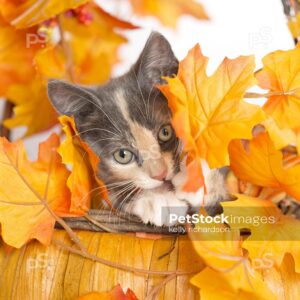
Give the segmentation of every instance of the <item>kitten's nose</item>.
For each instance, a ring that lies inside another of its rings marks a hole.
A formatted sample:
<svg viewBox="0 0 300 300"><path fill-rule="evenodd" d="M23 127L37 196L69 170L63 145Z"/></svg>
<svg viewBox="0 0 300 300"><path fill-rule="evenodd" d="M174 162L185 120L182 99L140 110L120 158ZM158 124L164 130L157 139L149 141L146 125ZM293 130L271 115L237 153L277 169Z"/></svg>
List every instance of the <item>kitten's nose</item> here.
<svg viewBox="0 0 300 300"><path fill-rule="evenodd" d="M167 175L167 169L164 169L162 173L158 175L152 176L152 178L158 180L162 181L166 179Z"/></svg>
<svg viewBox="0 0 300 300"><path fill-rule="evenodd" d="M162 158L158 159L151 159L144 161L143 167L144 165L145 170L149 175L151 178L156 180L163 181L167 176L168 171L168 167L164 159Z"/></svg>

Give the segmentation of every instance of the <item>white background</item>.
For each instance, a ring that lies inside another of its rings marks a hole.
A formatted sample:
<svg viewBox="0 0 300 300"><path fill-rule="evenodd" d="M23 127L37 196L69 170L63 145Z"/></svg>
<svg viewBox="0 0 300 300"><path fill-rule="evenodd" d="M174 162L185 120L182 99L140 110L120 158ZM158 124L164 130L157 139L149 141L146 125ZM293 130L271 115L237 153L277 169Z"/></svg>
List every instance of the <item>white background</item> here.
<svg viewBox="0 0 300 300"><path fill-rule="evenodd" d="M232 58L242 55L246 55L255 54L257 64L257 68L261 68L261 58L269 52L280 49L288 49L293 47L293 41L286 25L286 19L283 13L282 5L280 0L204 0L198 1L205 6L207 12L210 17L210 21L198 21L191 17L187 16L182 17L178 22L176 30L164 27L156 20L152 17L140 18L132 16L128 3L124 0L99 0L104 8L122 18L140 26L141 29L122 32L129 40L129 43L120 48L120 53L121 63L115 66L113 73L115 76L121 74L129 68L134 62L138 56L149 34L153 30L163 33L170 42L177 57L181 59L186 55L189 49L193 47L196 43L200 43L203 53L210 58L208 72L210 73L215 69L225 56ZM25 144L28 150L30 159L35 157L38 143L49 135L49 131L26 139ZM14 131L14 137L19 136L22 130Z"/></svg>

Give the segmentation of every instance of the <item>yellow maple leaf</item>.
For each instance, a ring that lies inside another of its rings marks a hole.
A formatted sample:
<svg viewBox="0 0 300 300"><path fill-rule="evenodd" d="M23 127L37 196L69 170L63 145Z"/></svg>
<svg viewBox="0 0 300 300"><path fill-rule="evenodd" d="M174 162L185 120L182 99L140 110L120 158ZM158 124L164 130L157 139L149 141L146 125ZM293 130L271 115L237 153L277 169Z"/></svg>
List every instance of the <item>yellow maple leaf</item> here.
<svg viewBox="0 0 300 300"><path fill-rule="evenodd" d="M65 214L69 211L70 199L70 193L65 183L70 173L61 162L61 159L56 150L59 144L59 139L57 135L52 134L47 141L41 144L40 147L38 160L34 162L30 162L27 158L23 143L20 141L14 143L10 143L4 138L0 138L0 212L1 234L4 242L11 246L19 248L32 239L36 239L47 246L50 243L55 221L54 217L50 213L41 201L46 201L48 206L58 214Z"/></svg>
<svg viewBox="0 0 300 300"><path fill-rule="evenodd" d="M0 16L0 74L1 81L0 84L0 97L5 95L8 88L11 84L27 84L35 74L35 70L33 64L33 59L35 55L40 49L43 44L28 44L27 36L32 35L36 35L37 29L34 27L27 30L17 30L3 21Z"/></svg>
<svg viewBox="0 0 300 300"><path fill-rule="evenodd" d="M134 12L142 16L146 16L149 15L157 17L164 25L168 26L175 27L178 19L182 15L190 15L198 19L206 19L207 21L208 17L203 6L199 3L193 0L175 0L171 1L167 0L130 0Z"/></svg>
<svg viewBox="0 0 300 300"><path fill-rule="evenodd" d="M190 230L189 236L192 241L193 246L199 255L209 267L224 271L231 268L235 266L239 261L244 260L239 231L235 230L231 230L223 224L218 224L213 222L211 223L197 223L195 229Z"/></svg>
<svg viewBox="0 0 300 300"><path fill-rule="evenodd" d="M98 156L92 152L85 142L82 141L76 129L74 119L67 116L61 116L59 119L63 127L66 137L65 141L63 141L58 150L62 157L64 164L71 164L72 168L72 172L67 181L67 184L71 192L71 203L70 212L84 212L89 209L91 200L94 192L99 197L108 201L107 191L103 183L98 177L98 165L100 160Z"/></svg>
<svg viewBox="0 0 300 300"><path fill-rule="evenodd" d="M232 141L229 146L230 161L230 165L235 174L238 178L248 182L250 182L259 186L268 187L286 192L286 193L300 201L300 165L297 165L290 168L286 168L283 166L282 153L276 149L268 134L264 132L259 134L250 141L249 146L249 152L244 148L242 142L238 140Z"/></svg>
<svg viewBox="0 0 300 300"><path fill-rule="evenodd" d="M280 267L286 254L290 253L293 257L295 261L295 266L296 272L300 272L300 260L299 256L300 246L300 221L290 216L286 216L282 214L275 204L268 200L263 200L239 194L235 194L238 198L236 201L224 202L222 204L225 216L235 216L235 219L229 218L228 223L232 229L242 229L247 228L251 230L251 235L243 242L242 247L247 249L254 266L258 260L261 265L255 267L262 267L267 261L266 268L276 267Z"/></svg>
<svg viewBox="0 0 300 300"><path fill-rule="evenodd" d="M264 111L274 119L280 128L291 128L291 129L300 127L300 122L299 118L300 112L300 63L300 48L299 46L294 49L285 51L276 51L266 55L263 59L263 69L256 74L256 78L258 79L258 85L264 89L268 89L272 95L268 99L263 107Z"/></svg>
<svg viewBox="0 0 300 300"><path fill-rule="evenodd" d="M297 134L294 130L287 128L280 128L272 117L268 116L266 120L264 120L261 124L265 127L269 134L271 139L273 142L276 149L281 149L289 145L295 144L297 139Z"/></svg>
<svg viewBox="0 0 300 300"><path fill-rule="evenodd" d="M49 45L44 49L40 50L36 55L34 59L35 65L39 74L46 78L50 79L54 78L59 79L68 79L68 75L66 69L66 64L64 51L61 45Z"/></svg>
<svg viewBox="0 0 300 300"><path fill-rule="evenodd" d="M244 265L241 264L229 272L218 272L210 268L206 268L191 279L191 283L200 288L200 299L232 300L236 299L247 300L273 300L277 299L276 297L264 282L262 276L256 271L247 271Z"/></svg>
<svg viewBox="0 0 300 300"><path fill-rule="evenodd" d="M191 283L200 288L200 297L206 299L212 298L223 299L249 299L274 299L274 296L263 281L261 275L253 269L249 260L244 254L242 247L242 241L240 237L239 230L229 228L223 224L206 222L208 223L198 223L195 228L189 234L196 251L208 266L191 279Z"/></svg>
<svg viewBox="0 0 300 300"><path fill-rule="evenodd" d="M255 81L253 74L254 66L254 59L252 56L246 57L241 56L233 60L226 58L212 76L208 77L206 73L206 67L209 59L201 53L200 46L196 45L193 49L190 50L186 58L180 63L178 75L174 78L166 78L168 85L160 86L160 88L167 98L168 102L173 114L173 125L178 136L183 140L186 152L194 152L194 157L200 157L206 160L211 168L220 167L229 164L229 158L227 148L230 141L235 138L250 138L253 126L261 122L264 118L264 114L260 108L242 101L246 89L253 85Z"/></svg>
<svg viewBox="0 0 300 300"><path fill-rule="evenodd" d="M56 113L48 99L46 91L46 83L41 80L37 77L34 77L30 83L26 84L13 84L7 89L6 95L10 102L16 104L13 110L14 114L13 117L4 121L4 125L8 128L14 128L20 126L27 126L26 136L34 134L50 128L58 122Z"/></svg>
<svg viewBox="0 0 300 300"><path fill-rule="evenodd" d="M0 0L0 12L5 19L9 23L17 28L21 28L30 27L57 15L69 9L73 9L83 4L89 0L63 0L65 1L57 0L42 1L36 0L29 0L25 1L21 0Z"/></svg>
<svg viewBox="0 0 300 300"><path fill-rule="evenodd" d="M132 29L137 28L130 23L123 21L112 16L96 5L88 4L85 8L91 14L92 22L89 24L81 24L75 17L60 16L59 22L64 34L68 35L68 38L64 41L65 47L60 44L55 45L51 45L47 48L39 52L35 59L38 71L44 76L48 78L67 79L68 77L77 83L90 84L102 83L110 78L112 66L118 61L117 52L120 45L127 41L125 37L115 32L115 28L128 29Z"/></svg>

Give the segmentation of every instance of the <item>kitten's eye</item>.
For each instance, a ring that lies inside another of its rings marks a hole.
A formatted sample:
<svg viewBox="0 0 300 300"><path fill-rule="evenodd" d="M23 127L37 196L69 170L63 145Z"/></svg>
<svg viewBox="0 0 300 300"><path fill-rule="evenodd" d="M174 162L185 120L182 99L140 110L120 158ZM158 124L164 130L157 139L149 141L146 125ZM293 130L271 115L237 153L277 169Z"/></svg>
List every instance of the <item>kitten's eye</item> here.
<svg viewBox="0 0 300 300"><path fill-rule="evenodd" d="M173 134L173 130L171 126L170 125L166 125L160 129L158 136L159 140L163 142L167 142L168 141L172 138Z"/></svg>
<svg viewBox="0 0 300 300"><path fill-rule="evenodd" d="M133 159L134 156L132 152L128 150L124 149L120 149L113 154L114 158L118 163L122 164L126 164L130 163Z"/></svg>

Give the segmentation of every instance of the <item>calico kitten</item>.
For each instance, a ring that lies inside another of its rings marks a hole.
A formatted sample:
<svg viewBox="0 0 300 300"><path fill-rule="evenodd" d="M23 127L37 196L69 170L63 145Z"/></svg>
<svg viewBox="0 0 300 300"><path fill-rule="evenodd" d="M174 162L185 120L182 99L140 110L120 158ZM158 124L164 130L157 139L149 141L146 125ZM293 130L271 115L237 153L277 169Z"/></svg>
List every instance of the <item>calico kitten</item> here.
<svg viewBox="0 0 300 300"><path fill-rule="evenodd" d="M181 215L185 215L190 207L200 207L203 197L203 187L196 193L184 193L182 188L186 181L186 174L184 164L180 162L181 145L175 134L171 125L171 113L165 98L155 85L164 83L162 76L172 76L178 72L178 61L174 55L170 45L166 39L158 33L152 33L149 38L138 60L126 74L97 87L84 87L56 80L50 81L48 85L48 96L59 114L74 116L77 128L81 136L101 159L100 164L101 176L109 191L109 197L115 208L139 216L144 223L151 223L159 226L164 225L169 225L169 213L174 212ZM209 212L213 214L220 209L219 201L227 198L223 177L219 171L215 170L206 173L206 191L205 202Z"/></svg>

